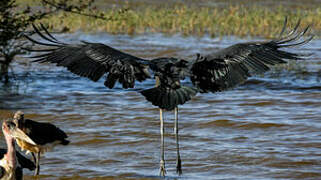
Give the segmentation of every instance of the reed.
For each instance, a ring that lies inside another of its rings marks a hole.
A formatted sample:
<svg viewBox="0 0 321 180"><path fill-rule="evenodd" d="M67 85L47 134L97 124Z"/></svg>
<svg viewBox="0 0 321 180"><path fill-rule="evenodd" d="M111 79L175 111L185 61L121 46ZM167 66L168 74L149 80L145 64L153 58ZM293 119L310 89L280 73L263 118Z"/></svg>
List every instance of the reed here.
<svg viewBox="0 0 321 180"><path fill-rule="evenodd" d="M89 32L106 32L114 34L125 34L160 33L172 34L179 33L185 35L194 35L201 36L205 34L209 34L213 37L217 37L231 35L243 37L249 36L270 38L276 35L280 30L283 24L284 19L287 15L290 25L294 26L300 17L302 20L302 26L313 24L312 28L315 34L320 36L321 28L321 8L297 8L291 9L280 6L273 8L268 8L260 6L254 6L246 7L242 5L238 5L228 6L224 8L212 7L199 7L199 8L183 5L177 5L171 8L166 7L146 6L149 8L142 8L130 9L125 13L119 13L117 8L114 9L110 8L107 11L97 10L93 13L103 14L107 17L111 17L111 20L107 21L72 14L60 13L40 21L43 23L48 24L51 30L58 31L64 30L70 32L80 31Z"/></svg>

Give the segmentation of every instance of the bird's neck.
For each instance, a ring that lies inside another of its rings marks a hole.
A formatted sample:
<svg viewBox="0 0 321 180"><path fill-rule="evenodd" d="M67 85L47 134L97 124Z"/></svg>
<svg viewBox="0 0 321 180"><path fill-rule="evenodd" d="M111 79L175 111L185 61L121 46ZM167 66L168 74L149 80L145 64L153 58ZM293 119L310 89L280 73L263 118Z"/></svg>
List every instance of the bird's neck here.
<svg viewBox="0 0 321 180"><path fill-rule="evenodd" d="M18 122L18 125L17 125L19 129L23 129L21 128L24 127L24 119L20 119Z"/></svg>
<svg viewBox="0 0 321 180"><path fill-rule="evenodd" d="M15 167L16 165L16 156L15 143L13 138L9 135L5 135L5 137L8 148L6 155L6 157L10 167Z"/></svg>

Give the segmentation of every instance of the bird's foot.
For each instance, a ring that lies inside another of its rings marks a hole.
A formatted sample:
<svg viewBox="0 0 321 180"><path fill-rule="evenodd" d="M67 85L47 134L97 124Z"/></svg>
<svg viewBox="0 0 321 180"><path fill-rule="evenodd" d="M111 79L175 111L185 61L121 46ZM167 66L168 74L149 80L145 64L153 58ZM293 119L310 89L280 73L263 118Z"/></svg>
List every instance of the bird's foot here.
<svg viewBox="0 0 321 180"><path fill-rule="evenodd" d="M183 174L182 173L182 169L181 160L179 157L176 161L176 173L179 175Z"/></svg>
<svg viewBox="0 0 321 180"><path fill-rule="evenodd" d="M40 169L40 167L36 165L36 168L34 172L34 176L35 176L39 175Z"/></svg>
<svg viewBox="0 0 321 180"><path fill-rule="evenodd" d="M160 176L163 176L164 177L166 173L165 167L165 163L162 159L160 162Z"/></svg>
<svg viewBox="0 0 321 180"><path fill-rule="evenodd" d="M39 175L39 171L36 169L34 173L34 177L35 176Z"/></svg>

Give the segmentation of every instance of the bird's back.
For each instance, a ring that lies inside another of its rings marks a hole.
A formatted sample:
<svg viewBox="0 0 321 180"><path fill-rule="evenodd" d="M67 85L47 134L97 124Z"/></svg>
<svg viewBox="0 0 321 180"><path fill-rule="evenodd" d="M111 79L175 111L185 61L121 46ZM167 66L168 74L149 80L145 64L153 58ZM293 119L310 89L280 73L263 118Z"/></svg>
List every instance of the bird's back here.
<svg viewBox="0 0 321 180"><path fill-rule="evenodd" d="M26 119L25 122L25 127L23 127L23 131L37 144L39 145L43 145L57 141L61 141L61 144L65 145L69 143L69 141L65 139L68 137L65 132L60 129L54 125L50 123L46 123L38 122L28 119Z"/></svg>
<svg viewBox="0 0 321 180"><path fill-rule="evenodd" d="M179 105L183 104L188 101L194 96L196 95L197 91L195 88L181 85L180 80L185 78L188 73L188 62L182 59L170 58L159 58L151 60L150 64L150 68L155 72L156 82L156 87L148 89L141 91L141 94L149 101L154 105L159 107L159 108L168 110L172 110Z"/></svg>

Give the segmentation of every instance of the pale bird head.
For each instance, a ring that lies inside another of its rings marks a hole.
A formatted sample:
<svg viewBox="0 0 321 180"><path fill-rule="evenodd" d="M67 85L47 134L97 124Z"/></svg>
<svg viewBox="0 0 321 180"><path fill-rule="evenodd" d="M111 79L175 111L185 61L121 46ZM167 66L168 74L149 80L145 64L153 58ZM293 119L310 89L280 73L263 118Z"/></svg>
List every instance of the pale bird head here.
<svg viewBox="0 0 321 180"><path fill-rule="evenodd" d="M10 136L16 139L20 139L29 143L29 144L36 145L36 143L31 139L30 139L28 135L24 133L21 129L19 129L13 121L7 120L8 121L4 121L2 125L2 129L5 135L6 136Z"/></svg>
<svg viewBox="0 0 321 180"><path fill-rule="evenodd" d="M18 127L19 125L19 124L24 122L24 113L23 112L19 110L20 111L18 111L14 114L13 121Z"/></svg>
<svg viewBox="0 0 321 180"><path fill-rule="evenodd" d="M2 130L5 136L6 135L10 134L10 131L12 127L10 126L8 126L8 122L11 122L8 120L4 120L2 124Z"/></svg>

